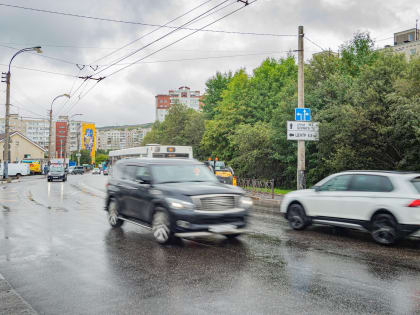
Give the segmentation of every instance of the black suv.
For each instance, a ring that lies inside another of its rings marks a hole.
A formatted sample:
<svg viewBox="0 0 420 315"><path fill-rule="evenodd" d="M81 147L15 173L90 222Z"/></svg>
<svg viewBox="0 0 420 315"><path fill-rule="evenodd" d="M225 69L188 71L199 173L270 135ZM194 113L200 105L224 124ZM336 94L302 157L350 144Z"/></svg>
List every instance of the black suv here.
<svg viewBox="0 0 420 315"><path fill-rule="evenodd" d="M54 180L60 180L64 182L67 180L67 175L66 175L64 167L60 165L52 165L49 170L47 177L47 181L50 182Z"/></svg>
<svg viewBox="0 0 420 315"><path fill-rule="evenodd" d="M192 159L125 159L118 162L113 166L112 176L108 182L106 204L105 209L108 213L108 220L112 227L119 227L126 221L152 229L155 239L162 244L168 243L178 237L189 237L222 234L230 238L236 237L245 231L248 211L252 206L252 200L244 196L244 192L241 188L220 183L211 171L202 163Z"/></svg>

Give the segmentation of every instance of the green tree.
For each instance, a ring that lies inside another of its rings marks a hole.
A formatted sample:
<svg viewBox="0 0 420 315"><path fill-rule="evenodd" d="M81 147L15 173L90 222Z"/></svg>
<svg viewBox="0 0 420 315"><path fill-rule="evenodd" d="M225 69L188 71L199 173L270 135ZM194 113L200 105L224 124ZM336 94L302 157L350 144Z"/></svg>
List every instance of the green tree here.
<svg viewBox="0 0 420 315"><path fill-rule="evenodd" d="M108 154L97 154L95 158L95 162L97 165L101 164L109 159L109 158Z"/></svg>
<svg viewBox="0 0 420 315"><path fill-rule="evenodd" d="M202 100L203 104L204 104L203 109L204 114L206 119L213 119L217 112L217 107L222 99L222 94L224 90L226 90L228 84L232 78L232 73L230 72L223 74L217 71L216 75L209 79L206 83L206 89L205 94Z"/></svg>

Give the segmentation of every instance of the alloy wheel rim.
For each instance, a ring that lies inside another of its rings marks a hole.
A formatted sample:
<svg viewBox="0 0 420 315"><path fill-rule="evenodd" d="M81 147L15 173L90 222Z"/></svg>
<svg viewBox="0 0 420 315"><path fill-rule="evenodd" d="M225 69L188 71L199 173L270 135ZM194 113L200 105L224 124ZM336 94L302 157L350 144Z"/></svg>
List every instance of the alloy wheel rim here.
<svg viewBox="0 0 420 315"><path fill-rule="evenodd" d="M115 203L113 201L109 209L109 214L108 218L111 225L115 225L117 222L118 216Z"/></svg>
<svg viewBox="0 0 420 315"><path fill-rule="evenodd" d="M292 227L296 228L300 228L303 224L303 220L301 216L298 214L296 210L292 210L290 214L290 219L289 219L292 226Z"/></svg>
<svg viewBox="0 0 420 315"><path fill-rule="evenodd" d="M152 228L154 236L158 241L162 243L167 241L169 238L169 233L168 222L167 218L165 214L161 212L155 214L153 222L153 228Z"/></svg>
<svg viewBox="0 0 420 315"><path fill-rule="evenodd" d="M375 222L374 225L374 230L372 234L375 239L379 242L384 244L388 244L392 243L395 238L395 233L394 229L390 223L386 220L380 220L382 221Z"/></svg>

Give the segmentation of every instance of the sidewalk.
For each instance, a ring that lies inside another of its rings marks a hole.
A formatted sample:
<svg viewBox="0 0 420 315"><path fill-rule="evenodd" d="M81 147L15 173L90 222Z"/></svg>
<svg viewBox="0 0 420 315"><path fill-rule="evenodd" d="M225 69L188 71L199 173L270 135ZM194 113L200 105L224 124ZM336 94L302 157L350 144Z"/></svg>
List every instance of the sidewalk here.
<svg viewBox="0 0 420 315"><path fill-rule="evenodd" d="M19 314L29 314L34 315L38 313L17 293L10 285L6 279L0 274L0 315Z"/></svg>

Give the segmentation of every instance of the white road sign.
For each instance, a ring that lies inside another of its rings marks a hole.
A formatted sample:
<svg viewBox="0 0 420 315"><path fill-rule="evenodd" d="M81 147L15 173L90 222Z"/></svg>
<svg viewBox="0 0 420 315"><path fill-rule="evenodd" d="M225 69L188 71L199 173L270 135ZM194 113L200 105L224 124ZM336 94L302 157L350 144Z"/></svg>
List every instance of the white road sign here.
<svg viewBox="0 0 420 315"><path fill-rule="evenodd" d="M294 140L315 141L319 141L319 123L311 122L291 121L287 121L287 140Z"/></svg>

